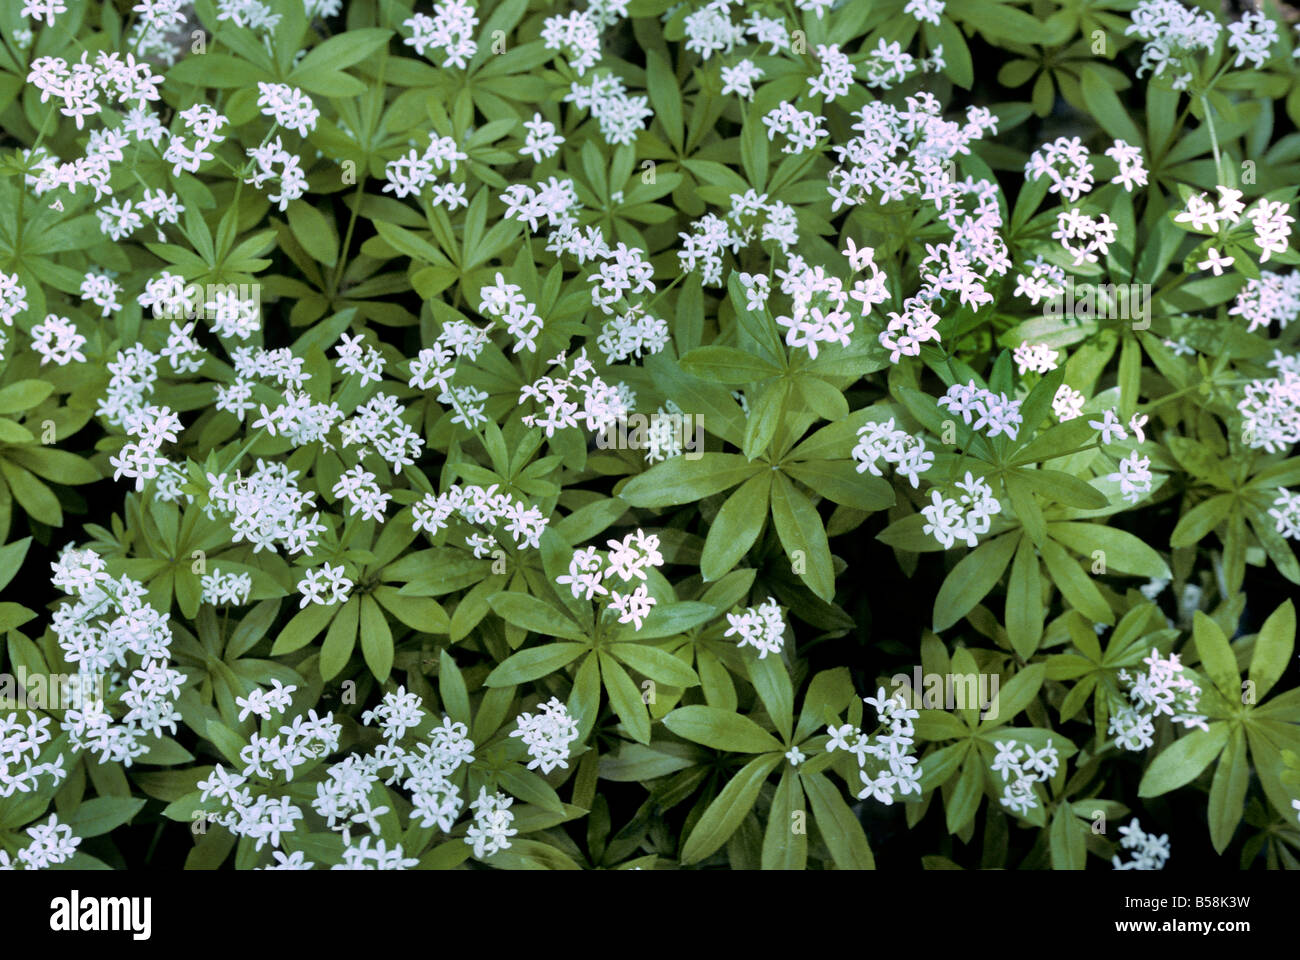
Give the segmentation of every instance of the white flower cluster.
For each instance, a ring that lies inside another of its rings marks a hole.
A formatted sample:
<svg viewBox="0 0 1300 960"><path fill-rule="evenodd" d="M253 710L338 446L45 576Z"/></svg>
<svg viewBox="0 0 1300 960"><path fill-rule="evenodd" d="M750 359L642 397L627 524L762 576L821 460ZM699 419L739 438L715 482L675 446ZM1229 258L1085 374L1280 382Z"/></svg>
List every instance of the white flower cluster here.
<svg viewBox="0 0 1300 960"><path fill-rule="evenodd" d="M576 232L577 214L581 208L574 183L571 179L552 176L545 181L540 181L534 186L522 183L510 183L500 194L505 207L504 217L525 223L530 231L537 231L541 220L545 218L548 226L556 229L551 239L557 243L556 234L563 235L566 239ZM583 262L596 252L603 256L610 256L610 250L598 230L590 228L594 234L594 251L579 261Z"/></svg>
<svg viewBox="0 0 1300 960"><path fill-rule="evenodd" d="M1020 411L1021 401L1011 400L1003 393L995 394L991 391L980 387L973 380L965 385L957 383L949 387L945 395L937 400L938 405L947 408L951 413L962 417L964 423L976 430L987 428L987 436L992 439L1002 433L1012 440L1016 439L1022 419Z"/></svg>
<svg viewBox="0 0 1300 960"><path fill-rule="evenodd" d="M587 280L594 285L591 289L592 303L606 315L613 315L617 306L632 294L654 294L655 286L652 279L654 270L644 251L620 242L612 249L606 247L599 255L602 261L596 271Z"/></svg>
<svg viewBox="0 0 1300 960"><path fill-rule="evenodd" d="M720 77L723 83L722 94L734 93L752 102L755 92L753 84L764 77L764 71L756 66L752 61L746 58L739 61L733 66L720 66Z"/></svg>
<svg viewBox="0 0 1300 960"><path fill-rule="evenodd" d="M10 274L0 271L0 320L7 326L13 326L14 319L21 313L29 308L26 298L27 294L26 287L19 282L18 274Z"/></svg>
<svg viewBox="0 0 1300 960"><path fill-rule="evenodd" d="M594 366L587 360L585 347L570 363L563 352L549 362L562 369L564 376L557 378L546 375L520 389L519 404L534 400L545 406L542 414L527 414L520 419L528 426L542 428L549 439L559 430L581 426L593 433L599 433L627 416L634 406L635 396L625 384L610 385L594 373Z"/></svg>
<svg viewBox="0 0 1300 960"><path fill-rule="evenodd" d="M344 564L332 565L327 562L320 567L306 570L303 578L295 585L301 594L300 609L312 604L327 606L346 602L354 585L353 581L344 575ZM324 594L328 591L328 597Z"/></svg>
<svg viewBox="0 0 1300 960"><path fill-rule="evenodd" d="M1071 255L1075 266L1098 262L1100 256L1106 255L1116 236L1118 225L1104 213L1100 214L1100 219L1084 213L1075 207L1057 213L1057 228L1051 235L1053 239L1059 240L1064 250Z"/></svg>
<svg viewBox="0 0 1300 960"><path fill-rule="evenodd" d="M477 526L501 524L516 545L536 549L540 547L540 539L550 520L535 506L530 506L506 493L497 493L497 483L486 488L476 485L459 486L452 484L446 492L438 495L427 493L412 506L412 528L433 536L447 527L454 514L466 522ZM479 558L488 556L498 542L492 534L482 538L475 535L465 540Z"/></svg>
<svg viewBox="0 0 1300 960"><path fill-rule="evenodd" d="M121 286L113 280L110 272L100 272L90 271L85 274L80 287L81 298L92 302L102 308L101 317L106 317L121 310L123 306L117 301L117 296L121 291Z"/></svg>
<svg viewBox="0 0 1300 960"><path fill-rule="evenodd" d="M210 572L201 577L201 602L216 605L242 606L247 604L252 588L251 574L247 572L237 573L222 573L215 565Z"/></svg>
<svg viewBox="0 0 1300 960"><path fill-rule="evenodd" d="M563 102L572 103L580 109L588 109L597 121L603 139L610 145L632 144L643 127L643 122L654 115L648 104L648 96L628 96L623 80L614 74L594 74L587 84L574 80Z"/></svg>
<svg viewBox="0 0 1300 960"><path fill-rule="evenodd" d="M111 91L117 104L160 100L159 87L163 81L163 76L153 74L149 64L128 53L125 60L116 52L99 51L93 64L89 62L90 52L83 52L80 61L70 64L61 57L40 56L33 59L26 81L41 92L40 103L46 103L53 97L62 101L61 114L74 119L78 130L83 130L87 117L97 117L107 105L100 102L101 94Z"/></svg>
<svg viewBox="0 0 1300 960"><path fill-rule="evenodd" d="M1058 353L1045 343L1034 343L1024 342L1013 349L1013 360L1017 363L1019 375L1024 376L1027 372L1046 373L1057 368Z"/></svg>
<svg viewBox="0 0 1300 960"><path fill-rule="evenodd" d="M636 304L620 316L615 316L605 321L595 342L609 364L631 358L657 354L667 346L670 338L670 330L667 322L650 314L643 304Z"/></svg>
<svg viewBox="0 0 1300 960"><path fill-rule="evenodd" d="M1043 300L1050 301L1062 295L1065 291L1066 275L1063 268L1047 261L1041 256L1037 256L1023 264L1030 270L1028 274L1017 274L1014 295L1026 297L1035 307Z"/></svg>
<svg viewBox="0 0 1300 960"><path fill-rule="evenodd" d="M728 197L732 208L728 215L743 243L748 244L757 238L761 242L775 241L780 247L783 254L788 254L799 242L797 215L794 208L780 200L770 200L767 194L760 194L751 188L740 194L733 193Z"/></svg>
<svg viewBox="0 0 1300 960"><path fill-rule="evenodd" d="M1118 870L1162 870L1170 855L1170 843L1168 835L1157 835L1143 831L1136 817L1128 825L1119 828L1121 848L1132 851L1132 859L1123 862L1117 854L1112 859L1112 868Z"/></svg>
<svg viewBox="0 0 1300 960"><path fill-rule="evenodd" d="M303 492L297 485L298 471L290 471L284 462L265 463L259 457L254 472L247 477L207 474L208 498L205 515L212 518L217 510L228 517L233 542L238 543L246 540L253 545L255 554L265 549L275 550L277 542L292 554L302 553L310 557L317 542L311 537L326 530L317 511L308 519L300 511L313 508L316 494Z"/></svg>
<svg viewBox="0 0 1300 960"><path fill-rule="evenodd" d="M1127 192L1131 192L1135 187L1148 185L1148 172L1145 167L1140 147L1134 146L1121 139L1116 139L1111 147L1106 149L1105 155L1115 161L1118 167L1118 174L1111 179L1110 183L1122 185Z"/></svg>
<svg viewBox="0 0 1300 960"><path fill-rule="evenodd" d="M235 698L235 704L241 708L238 718L241 722L251 714L263 720L271 720L272 712L283 713L291 703L291 696L297 689L296 685L284 686L280 680L273 678L271 690L267 691L256 685L247 696Z"/></svg>
<svg viewBox="0 0 1300 960"><path fill-rule="evenodd" d="M315 809L350 842L351 823L369 823L372 815L387 811L386 807L371 812L369 798L371 789L386 770L391 770L385 784L398 784L411 795L410 823L425 828L436 826L445 833L450 831L465 806L458 787L451 780L460 768L473 763L475 744L469 739L467 726L444 716L440 725L434 725L410 750L398 742L410 731L423 727L427 718L418 695L399 686L395 692L386 693L380 706L363 714L363 724L378 720L386 741L368 756L353 755L329 768L329 781L318 785Z"/></svg>
<svg viewBox="0 0 1300 960"><path fill-rule="evenodd" d="M1270 328L1275 321L1283 330L1300 316L1300 271L1292 271L1284 275L1269 271L1261 271L1259 278L1249 278L1228 311L1229 315L1241 317L1249 322L1248 332L1254 333L1259 327Z"/></svg>
<svg viewBox="0 0 1300 960"><path fill-rule="evenodd" d="M469 805L475 814L473 823L468 827L465 842L473 847L474 856L482 859L510 846L509 837L516 835L519 830L510 826L515 816L509 809L514 799L499 792L489 796L485 787L481 787L478 798Z"/></svg>
<svg viewBox="0 0 1300 960"><path fill-rule="evenodd" d="M941 338L936 328L940 318L931 305L931 301L919 296L907 298L904 302L902 313L889 312L887 328L879 334L878 339L881 345L890 351L890 361L897 364L902 356L919 356L922 344L929 341L939 342Z"/></svg>
<svg viewBox="0 0 1300 960"><path fill-rule="evenodd" d="M540 163L543 158L554 156L565 141L564 137L558 135L555 124L543 118L540 113L535 113L531 120L523 121L523 125L527 131L524 146L517 152L522 155L531 155L535 163Z"/></svg>
<svg viewBox="0 0 1300 960"><path fill-rule="evenodd" d="M35 351L41 355L41 366L51 361L60 367L74 361L84 363L86 358L80 349L87 343L86 337L80 334L69 318L59 316L49 312L42 323L34 325L31 330L32 345Z"/></svg>
<svg viewBox="0 0 1300 960"><path fill-rule="evenodd" d="M1284 452L1300 440L1300 374L1282 369L1279 377L1252 381L1244 387L1244 398L1236 406L1243 417L1243 440L1249 447L1266 449L1269 453Z"/></svg>
<svg viewBox="0 0 1300 960"><path fill-rule="evenodd" d="M221 809L215 812L205 810L206 821L223 826L236 836L252 839L258 851L268 844L273 848L280 847L283 834L296 831L296 825L305 815L288 795L272 797L264 790L281 773L291 782L296 769L337 750L341 724L334 723L332 713L318 718L312 709L307 717L297 716L291 725L281 726L276 736L269 738L254 734L239 754L244 766L242 773L229 772L219 763L207 778L198 782L201 804L214 799ZM238 701L249 711L249 700L268 720L273 713L281 714L287 706L290 688L278 688L270 694L250 694L249 699Z"/></svg>
<svg viewBox="0 0 1300 960"><path fill-rule="evenodd" d="M1300 540L1300 494L1294 493L1283 487L1278 487L1277 495L1268 514L1275 519L1277 533L1287 538Z"/></svg>
<svg viewBox="0 0 1300 960"><path fill-rule="evenodd" d="M931 502L921 509L921 514L926 521L922 528L924 533L931 534L946 549L951 548L959 539L972 548L978 546L978 536L988 532L991 527L991 518L1003 510L990 485L982 478L976 478L968 470L963 480L954 484L960 493L957 499L945 497L936 489L931 489Z"/></svg>
<svg viewBox="0 0 1300 960"><path fill-rule="evenodd" d="M791 315L776 316L775 323L787 330L785 341L787 345L806 349L810 358L815 359L819 352L819 344L837 343L845 347L849 346L854 326L849 312L846 308L849 295L839 277L827 273L822 266L808 267L800 257L791 255L788 270L776 272L782 279L781 292L791 297Z"/></svg>
<svg viewBox="0 0 1300 960"><path fill-rule="evenodd" d="M135 491L142 491L147 480L157 478L160 468L169 462L166 457L159 455L163 443L177 443L179 431L183 431L183 425L178 415L166 407L149 406L138 411L143 415L128 418L126 425L127 431L134 439L126 442L118 452L109 457L109 462L114 468L114 480L124 477L135 480Z"/></svg>
<svg viewBox="0 0 1300 960"><path fill-rule="evenodd" d="M185 675L169 667L171 636L168 613L160 613L144 599L147 592L143 584L125 575L114 580L107 572L105 561L90 549L78 550L68 545L53 564L52 584L76 598L57 607L50 621L66 661L78 669L75 705L65 712L62 725L74 750L98 751L100 763L120 762L127 766L149 750L144 741L168 731L174 734L181 716L175 706ZM131 669L125 680L116 672L108 679L107 701L96 694L104 688L105 674L116 667ZM119 720L109 712L110 702L127 709Z"/></svg>
<svg viewBox="0 0 1300 960"><path fill-rule="evenodd" d="M539 712L535 715L528 712L521 713L517 720L516 729L510 733L510 737L520 737L531 759L527 766L528 770L539 768L543 774L548 774L557 767L567 769L571 743L580 737L577 721L568 713L567 707L553 696L548 702L539 705Z"/></svg>
<svg viewBox="0 0 1300 960"><path fill-rule="evenodd" d="M1139 0L1131 15L1132 22L1125 30L1125 35L1137 35L1145 44L1137 76L1151 70L1155 78L1164 75L1167 69L1176 72L1171 84L1176 91L1185 89L1193 76L1187 61L1199 50L1212 51L1222 28L1212 12L1189 8L1177 0Z"/></svg>
<svg viewBox="0 0 1300 960"><path fill-rule="evenodd" d="M502 274L497 271L494 283L482 287L479 295L481 299L478 309L480 314L504 320L508 332L517 340L512 352L517 353L525 349L532 353L536 353L536 339L543 327L543 321L537 314L535 306L529 302L518 285L506 282Z"/></svg>
<svg viewBox="0 0 1300 960"><path fill-rule="evenodd" d="M320 113L309 96L300 89L287 84L258 82L259 96L256 104L262 108L262 114L273 118L276 124L295 131L304 138L309 132L315 129Z"/></svg>
<svg viewBox="0 0 1300 960"><path fill-rule="evenodd" d="M48 729L52 721L51 717L40 717L32 711L25 711L25 720L19 720L19 713L12 712L6 717L0 715L0 798L8 798L16 792L29 793L37 790L41 776L49 776L55 786L66 778L68 772L63 766L64 756L61 752L53 762L34 764L33 761L39 758L42 745L50 741L52 736Z"/></svg>
<svg viewBox="0 0 1300 960"><path fill-rule="evenodd" d="M385 170L386 182L381 192L392 192L399 198L414 195L421 195L425 187L430 187L435 205L445 205L450 212L469 203L464 197L465 184L439 183L434 175L446 166L452 174L456 171L458 161L467 160L469 155L460 150L453 138L440 136L435 132L430 132L428 145L422 155L412 148L407 155L387 164Z"/></svg>
<svg viewBox="0 0 1300 960"><path fill-rule="evenodd" d="M925 472L933 465L934 453L926 449L924 437L915 437L906 431L895 428L895 421L892 417L883 423L868 421L857 432L858 442L850 454L857 463L857 473L869 472L875 476L884 476L877 464L883 458L887 464L894 465L896 472L906 477L911 483L914 489L919 487L919 475Z"/></svg>
<svg viewBox="0 0 1300 960"><path fill-rule="evenodd" d="M825 117L806 110L800 110L788 101L784 101L763 116L762 121L767 128L769 141L774 140L779 133L787 141L782 148L783 153L799 154L805 150L816 146L818 140L829 136L829 131L821 129L821 124L825 121Z"/></svg>
<svg viewBox="0 0 1300 960"><path fill-rule="evenodd" d="M473 38L475 25L479 22L474 8L463 0L443 0L435 4L433 17L417 13L403 22L403 26L409 28L413 35L404 39L404 44L413 47L419 55L424 56L429 48L441 48L444 58L442 67L467 68L469 59L477 53L477 44Z"/></svg>
<svg viewBox="0 0 1300 960"><path fill-rule="evenodd" d="M1049 193L1060 195L1071 204L1076 203L1082 195L1090 192L1095 182L1088 149L1078 137L1058 137L1055 141L1043 144L1040 148L1032 153L1024 169L1026 179L1037 180L1045 176L1050 180Z"/></svg>
<svg viewBox="0 0 1300 960"><path fill-rule="evenodd" d="M729 627L724 636L738 635L738 647L751 646L759 651L759 659L764 659L768 653L781 654L785 640L785 627L780 608L773 597L769 596L766 602L747 608L741 613L726 613Z"/></svg>
<svg viewBox="0 0 1300 960"><path fill-rule="evenodd" d="M921 792L920 781L923 771L914 754L914 729L912 721L919 717L919 712L909 707L901 696L887 698L885 689L880 687L875 698L862 698L876 710L878 722L886 725L886 731L870 735L849 722L840 726L828 725L827 732L830 738L825 747L828 753L838 749L854 754L859 764L859 776L864 788L857 794L858 799L872 798L885 805L891 805L896 797ZM868 769L868 757L878 762L870 765L877 768L874 772Z"/></svg>
<svg viewBox="0 0 1300 960"><path fill-rule="evenodd" d="M622 541L608 539L609 556L602 555L595 547L577 548L571 557L568 573L556 577L556 584L569 587L573 597L588 600L609 595L610 608L618 612L620 624L633 623L636 630L640 630L643 621L657 601L648 593L646 569L664 565L659 537L639 529L635 533L626 535ZM626 585L635 579L642 582L629 593L606 587L603 581L615 576Z"/></svg>
<svg viewBox="0 0 1300 960"><path fill-rule="evenodd" d="M1232 67L1240 68L1249 60L1253 69L1260 70L1271 55L1271 49L1278 39L1277 24L1264 13L1256 11L1246 11L1240 20L1227 24L1228 34L1227 45L1238 53Z"/></svg>
<svg viewBox="0 0 1300 960"><path fill-rule="evenodd" d="M818 75L808 78L809 94L813 96L824 95L828 103L849 93L853 84L855 68L849 57L840 51L838 44L824 45L819 43L816 48L816 57L820 70Z"/></svg>
<svg viewBox="0 0 1300 960"><path fill-rule="evenodd" d="M1162 659L1157 649L1153 648L1151 655L1142 661L1149 667L1146 673L1131 674L1126 670L1120 670L1119 679L1128 686L1129 702L1113 712L1109 722L1108 735L1114 735L1116 745L1125 750L1139 751L1153 745L1154 720L1163 714L1187 728L1208 729L1205 716L1195 713L1201 691L1192 676L1186 674L1177 654L1171 654L1168 659Z"/></svg>
<svg viewBox="0 0 1300 960"><path fill-rule="evenodd" d="M1144 496L1152 490L1153 478L1150 468L1150 457L1139 457L1138 452L1134 449L1127 457L1118 461L1118 472L1108 474L1107 479L1119 482L1123 498L1130 503L1136 504Z"/></svg>
<svg viewBox="0 0 1300 960"><path fill-rule="evenodd" d="M995 742L997 753L991 765L992 772L1001 773L1005 785L1001 805L1022 816L1040 806L1034 783L1047 781L1056 773L1059 766L1059 752L1052 744L1050 738L1043 750L1037 750L1026 744L1019 744L1015 741Z"/></svg>
<svg viewBox="0 0 1300 960"><path fill-rule="evenodd" d="M51 813L48 822L29 827L26 832L33 839L28 846L17 851L18 862L27 870L45 869L67 862L75 855L77 846L81 843L81 838L75 836L70 826L58 822L57 814ZM0 850L0 871L17 869L17 864L11 861L7 851Z"/></svg>
<svg viewBox="0 0 1300 960"><path fill-rule="evenodd" d="M255 163L257 169L243 181L261 189L267 181L277 181L280 193L267 193L267 199L277 204L281 212L286 211L290 202L303 196L306 192L308 184L299 157L284 148L281 138L277 137L261 145L247 149L247 155Z"/></svg>
<svg viewBox="0 0 1300 960"><path fill-rule="evenodd" d="M393 396L386 393L378 393L354 410L351 417L344 419L339 426L342 447L363 446L372 447L379 456L388 463L391 470L397 475L406 466L413 465L421 455L426 441L403 418L407 409Z"/></svg>
<svg viewBox="0 0 1300 960"><path fill-rule="evenodd" d="M570 11L568 16L552 16L545 19L541 35L545 48L562 52L569 66L580 77L601 59L601 36L599 24L587 11Z"/></svg>
<svg viewBox="0 0 1300 960"><path fill-rule="evenodd" d="M698 263L702 265L703 284L716 287L722 283L723 252L729 249L734 255L740 250L744 242L742 236L723 219L712 213L707 213L702 217L692 222L690 232L679 232L678 237L682 242L676 252L682 271L687 272L695 270Z"/></svg>

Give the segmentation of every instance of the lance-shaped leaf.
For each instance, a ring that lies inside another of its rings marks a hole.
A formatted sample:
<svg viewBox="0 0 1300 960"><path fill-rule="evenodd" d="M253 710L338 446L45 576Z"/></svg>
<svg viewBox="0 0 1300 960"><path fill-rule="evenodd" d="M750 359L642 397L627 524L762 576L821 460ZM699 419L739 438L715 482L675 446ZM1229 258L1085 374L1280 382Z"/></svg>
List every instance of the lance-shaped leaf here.
<svg viewBox="0 0 1300 960"><path fill-rule="evenodd" d="M700 705L676 708L663 719L665 726L680 737L722 751L745 753L780 752L784 749L781 743L746 716L722 708Z"/></svg>
<svg viewBox="0 0 1300 960"><path fill-rule="evenodd" d="M768 467L762 463L752 463L739 454L707 453L694 461L681 455L655 465L651 469L627 482L618 493L622 499L637 507L660 507L693 502L730 488Z"/></svg>

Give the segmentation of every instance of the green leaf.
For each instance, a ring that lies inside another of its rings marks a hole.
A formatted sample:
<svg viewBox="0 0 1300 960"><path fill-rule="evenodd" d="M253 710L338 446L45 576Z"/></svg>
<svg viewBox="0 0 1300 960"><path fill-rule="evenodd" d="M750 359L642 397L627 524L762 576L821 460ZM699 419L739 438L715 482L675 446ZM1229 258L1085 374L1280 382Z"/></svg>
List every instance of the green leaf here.
<svg viewBox="0 0 1300 960"><path fill-rule="evenodd" d="M861 824L838 790L823 773L804 773L800 778L807 794L818 829L838 868L844 870L871 870L875 868L874 858Z"/></svg>
<svg viewBox="0 0 1300 960"><path fill-rule="evenodd" d="M439 693L444 708L453 721L469 724L471 718L471 711L468 693L462 673L447 649L443 648L439 652Z"/></svg>
<svg viewBox="0 0 1300 960"><path fill-rule="evenodd" d="M772 513L775 527L781 543L795 570L802 570L799 575L806 585L819 597L828 603L833 601L835 590L833 564L825 528L816 509L804 494L800 493L782 472L774 472L774 483L771 496Z"/></svg>
<svg viewBox="0 0 1300 960"><path fill-rule="evenodd" d="M750 462L738 454L706 453L694 461L681 455L657 464L644 473L631 479L618 493L622 499L636 507L660 507L694 502L735 486L766 468L765 464Z"/></svg>
<svg viewBox="0 0 1300 960"><path fill-rule="evenodd" d="M1295 645L1296 619L1294 604L1291 600L1285 600L1266 620L1257 637L1249 670L1249 678L1255 685L1256 701L1261 700L1272 688L1292 661ZM0 576L0 586L3 580Z"/></svg>
<svg viewBox="0 0 1300 960"><path fill-rule="evenodd" d="M783 759L778 753L754 758L736 773L705 811L693 828L682 850L681 863L691 864L704 859L721 847L731 836L752 808L762 785L770 773Z"/></svg>
<svg viewBox="0 0 1300 960"><path fill-rule="evenodd" d="M1042 546L1042 556L1053 581L1071 606L1094 621L1110 624L1114 623L1114 614L1096 586L1080 566L1055 540L1047 539Z"/></svg>
<svg viewBox="0 0 1300 960"><path fill-rule="evenodd" d="M786 463L782 468L786 474L809 487L813 492L838 504L869 512L886 509L896 504L893 486L883 478L858 473L854 464L847 460L820 460Z"/></svg>
<svg viewBox="0 0 1300 960"><path fill-rule="evenodd" d="M631 642L614 642L605 647L608 652L642 675L658 683L674 687L691 687L699 684L699 679L694 670L676 656L659 648Z"/></svg>
<svg viewBox="0 0 1300 960"><path fill-rule="evenodd" d="M1193 781L1220 754L1229 739L1229 726L1225 723L1211 723L1208 731L1196 730L1178 739L1158 755L1147 769L1139 785L1138 795L1143 798L1159 796Z"/></svg>
<svg viewBox="0 0 1300 960"><path fill-rule="evenodd" d="M963 766L955 786L945 802L946 825L950 834L955 834L962 830L974 817L983 794L982 789L983 775L980 761L977 753L972 753Z"/></svg>
<svg viewBox="0 0 1300 960"><path fill-rule="evenodd" d="M1110 505L1106 496L1090 484L1060 471L1044 469L1018 471L1016 476L1026 482L1035 492L1063 505L1085 509L1101 509Z"/></svg>
<svg viewBox="0 0 1300 960"><path fill-rule="evenodd" d="M949 628L969 612L997 583L1010 562L1018 543L1018 537L1013 534L1005 534L979 546L964 557L949 573L939 590L935 601L933 617L933 630L938 633Z"/></svg>
<svg viewBox="0 0 1300 960"><path fill-rule="evenodd" d="M7 544L0 549L0 589L4 589L20 569L32 540L30 535L20 540Z"/></svg>
<svg viewBox="0 0 1300 960"><path fill-rule="evenodd" d="M856 695L848 667L840 667L818 672L813 678L806 691L793 742L801 743L816 730L825 724L824 711L836 716L840 715Z"/></svg>
<svg viewBox="0 0 1300 960"><path fill-rule="evenodd" d="M509 657L495 668L484 681L484 685L490 687L507 687L539 679L561 669L589 648L585 643L552 643L520 651Z"/></svg>
<svg viewBox="0 0 1300 960"><path fill-rule="evenodd" d="M777 656L758 657L754 656L746 658L747 673L777 730L787 743L791 740L793 725L793 688L785 663Z"/></svg>
<svg viewBox="0 0 1300 960"><path fill-rule="evenodd" d="M1044 610L1042 599L1042 585L1038 558L1029 536L1022 536L1017 547L1008 584L1005 609L1005 619L1008 636L1018 655L1026 661L1037 649L1043 632Z"/></svg>
<svg viewBox="0 0 1300 960"><path fill-rule="evenodd" d="M75 836L85 838L98 836L108 833L114 829L129 822L146 804L146 799L119 797L98 797L82 802L70 816L61 819L71 828Z"/></svg>
<svg viewBox="0 0 1300 960"><path fill-rule="evenodd" d="M747 717L729 710L703 705L678 707L663 718L664 725L678 736L717 750L740 753L783 752L783 747L773 736Z"/></svg>
<svg viewBox="0 0 1300 960"><path fill-rule="evenodd" d="M774 794L762 845L761 864L763 870L804 870L807 862L807 830L803 791L800 780L793 767L786 766Z"/></svg>
<svg viewBox="0 0 1300 960"><path fill-rule="evenodd" d="M184 58L166 71L166 82L173 83L193 84L200 87L226 89L246 86L251 88L259 81L268 81L272 79L265 71L240 58L217 52Z"/></svg>
<svg viewBox="0 0 1300 960"><path fill-rule="evenodd" d="M700 572L706 582L719 580L730 571L752 546L762 530L767 517L772 471L764 471L747 480L729 496L719 511L709 529L700 559Z"/></svg>
<svg viewBox="0 0 1300 960"><path fill-rule="evenodd" d="M1035 663L1025 667L1004 685L1000 685L998 691L980 724L982 730L993 729L1011 721L1030 704L1041 688L1045 675L1046 668L1044 663Z"/></svg>
<svg viewBox="0 0 1300 960"><path fill-rule="evenodd" d="M490 608L509 623L545 636L560 637L572 640L585 640L586 636L582 629L564 613L544 601L525 593L507 591L492 595L488 601Z"/></svg>
<svg viewBox="0 0 1300 960"><path fill-rule="evenodd" d="M339 673L346 665L352 654L355 647L361 605L359 596L354 595L343 606L331 623L321 650L320 659L321 677L328 682Z"/></svg>
<svg viewBox="0 0 1300 960"><path fill-rule="evenodd" d="M647 89L654 112L674 148L680 153L683 145L683 112L679 85L668 63L655 51L646 51L646 79Z"/></svg>
<svg viewBox="0 0 1300 960"><path fill-rule="evenodd" d="M244 764L240 757L240 753L246 745L245 741L233 731L216 720L208 720L205 729L207 737L225 758L238 769L243 769Z"/></svg>
<svg viewBox="0 0 1300 960"><path fill-rule="evenodd" d="M0 414L11 414L27 410L40 404L53 393L53 384L45 380L27 379L18 381L0 389Z"/></svg>
<svg viewBox="0 0 1300 960"><path fill-rule="evenodd" d="M1068 804L1061 803L1057 807L1052 819L1050 831L1050 857L1053 870L1083 870L1086 866L1086 832L1088 828L1074 815Z"/></svg>
<svg viewBox="0 0 1300 960"><path fill-rule="evenodd" d="M294 235L305 251L317 261L331 267L337 265L338 249L338 240L333 223L311 204L302 200L293 200L287 210L288 223Z"/></svg>
<svg viewBox="0 0 1300 960"><path fill-rule="evenodd" d="M1217 623L1201 611L1197 610L1194 615L1193 631L1196 650L1203 670L1213 681L1221 694L1230 702L1239 700L1242 690L1240 676L1235 655L1226 636Z"/></svg>
<svg viewBox="0 0 1300 960"><path fill-rule="evenodd" d="M1047 529L1050 537L1083 556L1091 558L1095 550L1104 551L1106 570L1156 579L1173 577L1162 556L1136 536L1119 529L1097 523L1075 522L1055 522L1049 524Z"/></svg>
<svg viewBox="0 0 1300 960"><path fill-rule="evenodd" d="M1080 87L1086 106L1095 120L1111 137L1124 140L1131 145L1139 146L1146 140L1128 115L1115 92L1105 81L1099 71L1091 67L1084 67Z"/></svg>
<svg viewBox="0 0 1300 960"><path fill-rule="evenodd" d="M650 720L641 691L624 669L611 655L602 650L598 652L600 669L605 688L609 695L611 706L631 736L640 743L648 744L651 736Z"/></svg>
<svg viewBox="0 0 1300 960"><path fill-rule="evenodd" d="M363 656L372 673L381 685L387 680L393 664L394 652L393 638L386 617L373 597L368 594L362 596L360 616L360 634Z"/></svg>
<svg viewBox="0 0 1300 960"><path fill-rule="evenodd" d="M276 656L295 651L309 643L325 628L339 611L338 605L325 605L313 603L302 609L294 616L280 633L271 649L271 655Z"/></svg>
<svg viewBox="0 0 1300 960"><path fill-rule="evenodd" d="M1211 840L1217 853L1222 854L1230 842L1243 814L1246 791L1250 780L1250 769L1243 730L1239 727L1233 730L1231 738L1220 759L1213 778L1209 796L1208 813Z"/></svg>
<svg viewBox="0 0 1300 960"><path fill-rule="evenodd" d="M1171 547L1180 548L1194 545L1224 520L1232 510L1235 500L1231 494L1220 494L1200 503L1182 516L1176 525L1170 537Z"/></svg>
<svg viewBox="0 0 1300 960"><path fill-rule="evenodd" d="M352 28L327 39L309 52L290 75L290 82L294 82L300 74L322 69L342 70L369 57L382 47L386 46L395 31L378 28Z"/></svg>

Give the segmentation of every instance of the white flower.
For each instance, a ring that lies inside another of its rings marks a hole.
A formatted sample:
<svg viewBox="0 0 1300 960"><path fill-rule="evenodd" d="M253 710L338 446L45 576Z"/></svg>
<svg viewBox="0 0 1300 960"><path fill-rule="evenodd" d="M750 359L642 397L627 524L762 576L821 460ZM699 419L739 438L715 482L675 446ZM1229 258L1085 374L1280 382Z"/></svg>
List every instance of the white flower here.
<svg viewBox="0 0 1300 960"><path fill-rule="evenodd" d="M527 748L531 759L527 766L528 769L540 768L543 774L548 774L557 767L567 768L571 743L579 737L578 723L568 712L566 706L553 696L548 702L539 705L539 713L535 716L525 711L518 716L516 729L510 732L510 737L520 737Z"/></svg>

